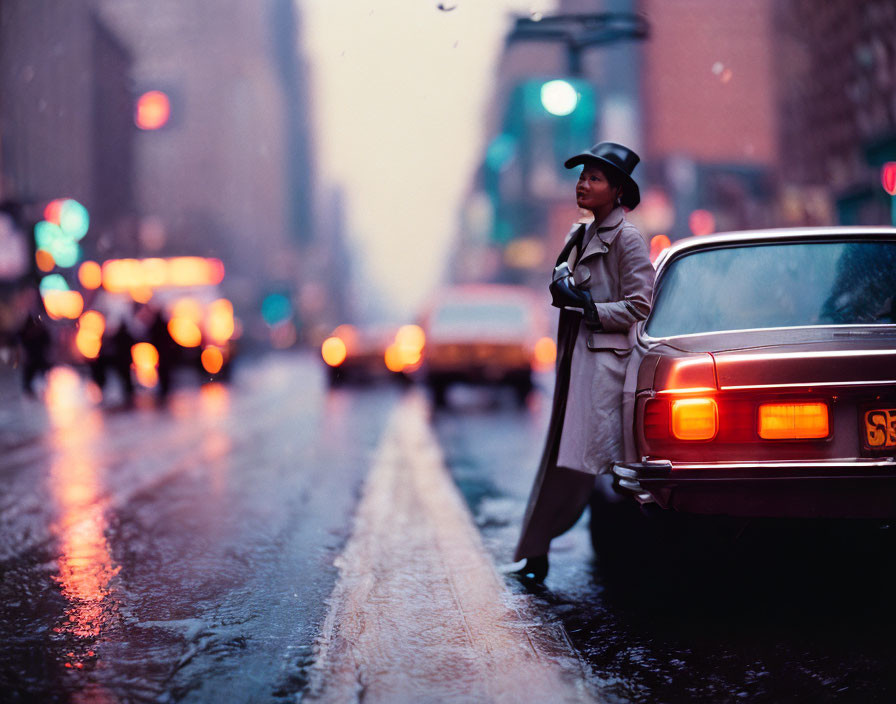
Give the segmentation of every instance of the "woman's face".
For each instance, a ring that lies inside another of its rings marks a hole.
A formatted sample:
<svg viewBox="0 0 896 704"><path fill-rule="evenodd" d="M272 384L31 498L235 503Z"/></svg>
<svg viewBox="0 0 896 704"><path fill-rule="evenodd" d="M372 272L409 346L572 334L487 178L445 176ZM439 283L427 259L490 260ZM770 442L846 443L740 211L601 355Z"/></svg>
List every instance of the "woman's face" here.
<svg viewBox="0 0 896 704"><path fill-rule="evenodd" d="M576 187L576 202L578 207L591 211L597 215L598 212L605 214L614 208L618 197L619 189L611 186L603 171L595 165L586 163L579 177Z"/></svg>

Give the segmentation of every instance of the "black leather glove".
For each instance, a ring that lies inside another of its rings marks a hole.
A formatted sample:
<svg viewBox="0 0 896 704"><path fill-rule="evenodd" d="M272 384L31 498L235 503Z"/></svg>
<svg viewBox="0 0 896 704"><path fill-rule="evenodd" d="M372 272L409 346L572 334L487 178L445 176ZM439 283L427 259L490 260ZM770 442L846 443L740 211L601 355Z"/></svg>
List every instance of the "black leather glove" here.
<svg viewBox="0 0 896 704"><path fill-rule="evenodd" d="M598 316L597 311L590 292L576 287L567 263L563 263L555 268L552 281L549 287L552 298L552 305L559 308L577 308L582 309L587 327L593 330L602 330L602 325Z"/></svg>

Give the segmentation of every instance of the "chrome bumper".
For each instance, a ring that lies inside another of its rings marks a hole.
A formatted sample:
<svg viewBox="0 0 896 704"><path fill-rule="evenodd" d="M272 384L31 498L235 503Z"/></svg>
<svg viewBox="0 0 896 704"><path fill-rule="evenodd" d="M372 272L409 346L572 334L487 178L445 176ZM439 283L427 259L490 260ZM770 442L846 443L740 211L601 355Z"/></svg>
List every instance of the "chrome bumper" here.
<svg viewBox="0 0 896 704"><path fill-rule="evenodd" d="M713 511L739 515L741 499L746 496L769 498L769 511L775 515L788 512L786 501L801 501L802 496L819 497L825 494L826 498L817 504L826 506L820 513L827 513L835 507L839 496L855 507L854 513L865 514L858 506L863 503L891 503L896 507L896 457L826 461L726 463L675 463L663 460L613 464L612 471L616 491L633 496L640 503L658 503L661 507L700 512L701 500ZM880 508L889 513L891 508Z"/></svg>

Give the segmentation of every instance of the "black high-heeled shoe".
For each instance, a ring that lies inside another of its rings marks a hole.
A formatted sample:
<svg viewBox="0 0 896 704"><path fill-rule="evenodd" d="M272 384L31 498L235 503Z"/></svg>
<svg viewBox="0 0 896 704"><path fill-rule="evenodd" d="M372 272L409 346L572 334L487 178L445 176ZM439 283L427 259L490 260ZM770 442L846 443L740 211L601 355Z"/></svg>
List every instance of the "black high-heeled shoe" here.
<svg viewBox="0 0 896 704"><path fill-rule="evenodd" d="M543 582L547 575L549 570L549 563L547 555L542 555L526 558L526 562L523 567L513 572L513 574L523 579L531 580L535 582Z"/></svg>

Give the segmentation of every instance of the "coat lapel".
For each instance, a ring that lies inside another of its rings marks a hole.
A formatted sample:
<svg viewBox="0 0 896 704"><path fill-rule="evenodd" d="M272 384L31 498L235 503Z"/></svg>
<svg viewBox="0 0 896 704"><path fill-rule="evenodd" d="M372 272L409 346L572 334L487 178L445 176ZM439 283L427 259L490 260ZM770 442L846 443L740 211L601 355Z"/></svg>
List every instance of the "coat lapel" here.
<svg viewBox="0 0 896 704"><path fill-rule="evenodd" d="M616 207L606 219L597 229L596 234L587 245L579 258L580 261L592 255L606 253L618 234L624 221L624 210L620 207Z"/></svg>

